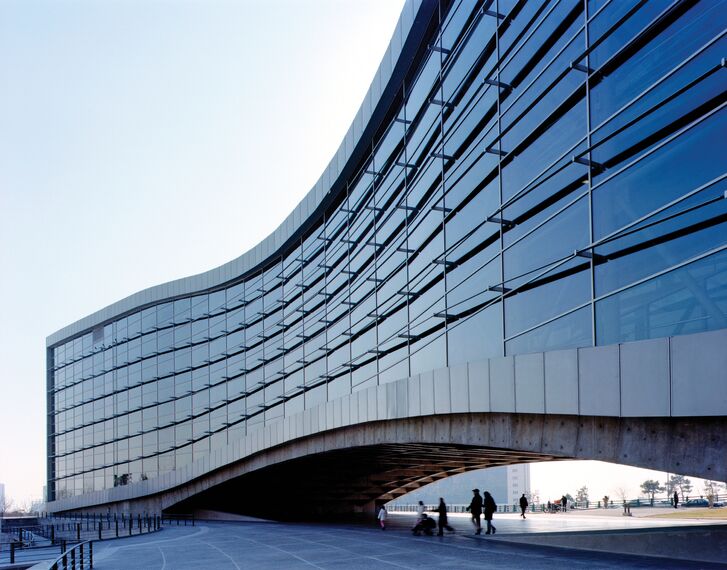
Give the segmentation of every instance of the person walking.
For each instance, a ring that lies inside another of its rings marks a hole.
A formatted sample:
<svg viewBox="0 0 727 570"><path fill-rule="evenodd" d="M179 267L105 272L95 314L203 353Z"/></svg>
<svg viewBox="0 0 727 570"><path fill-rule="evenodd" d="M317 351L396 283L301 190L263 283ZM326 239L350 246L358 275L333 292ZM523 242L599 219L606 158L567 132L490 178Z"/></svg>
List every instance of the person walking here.
<svg viewBox="0 0 727 570"><path fill-rule="evenodd" d="M481 534L481 526L480 517L482 513L483 500L480 494L480 492L478 488L472 490L473 496L471 503L466 509L467 511L471 513L472 523L475 528L475 534L477 535Z"/></svg>
<svg viewBox="0 0 727 570"><path fill-rule="evenodd" d="M564 513L567 511L567 506L568 500L566 496L564 494L561 499L561 503L562 509Z"/></svg>
<svg viewBox="0 0 727 570"><path fill-rule="evenodd" d="M419 500L421 501L418 501L417 510L417 523L422 521L425 510L425 507L423 501Z"/></svg>
<svg viewBox="0 0 727 570"><path fill-rule="evenodd" d="M485 534L496 534L496 527L492 524L493 514L497 511L497 506L493 498L489 492L485 490L484 495L484 512L485 518L487 525L487 530Z"/></svg>
<svg viewBox="0 0 727 570"><path fill-rule="evenodd" d="M674 491L673 500L674 507L676 510L679 502L679 496L677 491L676 490Z"/></svg>
<svg viewBox="0 0 727 570"><path fill-rule="evenodd" d="M521 511L521 516L524 520L526 518L525 513L527 508L529 504L527 499L524 492L519 500L519 503Z"/></svg>
<svg viewBox="0 0 727 570"><path fill-rule="evenodd" d="M385 530L386 527L387 511L384 505L382 505L379 511L378 515L378 519L381 529L381 530Z"/></svg>
<svg viewBox="0 0 727 570"><path fill-rule="evenodd" d="M447 507L444 499L440 497L439 500L439 504L437 509L438 515L438 536L443 536L444 528L450 532L454 532L454 529L448 524Z"/></svg>

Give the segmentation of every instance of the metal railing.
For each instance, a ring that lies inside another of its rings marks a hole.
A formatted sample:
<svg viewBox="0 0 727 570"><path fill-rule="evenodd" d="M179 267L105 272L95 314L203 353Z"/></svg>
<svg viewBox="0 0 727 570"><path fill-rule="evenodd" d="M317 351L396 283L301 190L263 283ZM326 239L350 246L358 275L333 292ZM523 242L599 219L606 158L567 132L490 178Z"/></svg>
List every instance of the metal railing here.
<svg viewBox="0 0 727 570"><path fill-rule="evenodd" d="M577 510L611 508L624 508L628 510L643 507L673 507L673 500L671 496L665 497L628 499L609 499L607 505L603 500L593 501L568 501L567 510ZM559 512L563 510L559 499L548 503L530 503L526 512ZM417 512L418 504L400 503L393 502L386 507L389 512ZM497 513L520 513L519 505L500 504L497 508ZM468 505L463 504L447 504L448 513L465 513ZM684 495L684 500L680 499L679 505L683 506L695 499L707 501L703 496ZM715 506L719 506L723 503L727 503L727 495L714 495L712 502ZM437 505L425 505L425 512L437 511Z"/></svg>
<svg viewBox="0 0 727 570"><path fill-rule="evenodd" d="M48 563L47 570L84 570L93 568L93 541L89 540L75 544L72 548L66 550L57 558Z"/></svg>
<svg viewBox="0 0 727 570"><path fill-rule="evenodd" d="M193 514L162 514L161 517L161 523L162 525L166 524L170 526L174 525L179 526L183 525L186 526L188 525L195 526L195 518Z"/></svg>
<svg viewBox="0 0 727 570"><path fill-rule="evenodd" d="M160 515L122 514L106 515L76 514L61 516L49 514L37 519L38 524L4 529L0 542L0 563L40 562L57 556L57 545L61 550L59 564L63 563L62 559L63 553L67 552L67 564L72 568L76 568L81 560L87 561L88 557L86 550L74 550L78 544L86 544L96 540L105 540L155 532L162 529L162 520ZM70 550L66 547L70 544L76 544Z"/></svg>

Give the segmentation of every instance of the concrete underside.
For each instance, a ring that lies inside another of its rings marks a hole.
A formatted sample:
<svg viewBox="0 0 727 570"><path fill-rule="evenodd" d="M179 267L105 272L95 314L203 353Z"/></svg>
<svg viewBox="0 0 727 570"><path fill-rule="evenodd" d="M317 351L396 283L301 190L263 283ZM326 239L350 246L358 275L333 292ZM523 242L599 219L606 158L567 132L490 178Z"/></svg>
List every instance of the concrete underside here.
<svg viewBox="0 0 727 570"><path fill-rule="evenodd" d="M375 506L439 479L474 469L525 462L570 459L593 459L718 480L727 480L727 418L616 418L557 415L480 413L440 415L371 422L332 430L277 446L212 472L189 483L165 492L128 501L98 506L84 511L156 512L189 513L197 510L208 509L282 520L373 513Z"/></svg>

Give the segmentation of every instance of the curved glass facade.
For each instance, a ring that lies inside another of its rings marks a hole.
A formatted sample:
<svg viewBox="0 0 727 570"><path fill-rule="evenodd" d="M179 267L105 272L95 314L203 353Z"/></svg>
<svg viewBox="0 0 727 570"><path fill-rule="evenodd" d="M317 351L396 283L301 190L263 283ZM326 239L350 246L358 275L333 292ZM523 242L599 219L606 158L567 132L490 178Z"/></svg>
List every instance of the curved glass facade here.
<svg viewBox="0 0 727 570"><path fill-rule="evenodd" d="M227 286L142 307L48 348L49 416L49 501L151 478L182 467L239 437L285 416L348 393L445 366L496 356L669 336L727 327L726 88L727 2L576 0L475 2L462 0L435 6L439 18L398 91L389 113L344 188L293 244Z"/></svg>

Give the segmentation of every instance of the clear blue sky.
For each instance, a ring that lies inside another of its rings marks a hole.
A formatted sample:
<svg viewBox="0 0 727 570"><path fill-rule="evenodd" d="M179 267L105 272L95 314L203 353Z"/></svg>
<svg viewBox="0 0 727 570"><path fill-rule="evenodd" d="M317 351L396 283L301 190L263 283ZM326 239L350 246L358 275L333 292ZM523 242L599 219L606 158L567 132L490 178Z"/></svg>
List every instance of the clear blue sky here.
<svg viewBox="0 0 727 570"><path fill-rule="evenodd" d="M20 502L40 496L45 476L45 337L59 328L145 287L206 270L235 258L272 232L317 180L340 143L365 94L394 29L404 0L295 0L223 1L5 0L0 5L0 298L3 302L0 332L0 482L6 482L6 493ZM579 481L595 469L576 475L583 466L553 463L532 483L544 493L569 473Z"/></svg>

